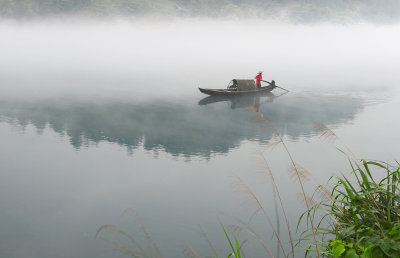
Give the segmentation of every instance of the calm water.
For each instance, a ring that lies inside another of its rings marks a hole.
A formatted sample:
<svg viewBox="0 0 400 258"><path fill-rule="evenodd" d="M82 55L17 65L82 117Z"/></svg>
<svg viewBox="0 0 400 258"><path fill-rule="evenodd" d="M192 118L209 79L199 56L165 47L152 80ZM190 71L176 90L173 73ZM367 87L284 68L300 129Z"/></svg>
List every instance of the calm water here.
<svg viewBox="0 0 400 258"><path fill-rule="evenodd" d="M165 257L181 257L186 243L204 257L213 253L201 233L203 229L221 256L226 256L224 235L219 225L220 221L227 225L235 221L221 213L228 213L247 221L255 210L247 197L236 193L234 174L241 178L259 198L275 223L277 217L272 189L258 153L262 152L276 177L293 229L299 215L306 208L298 196L300 189L288 173L289 161L287 155L280 146L271 147L276 140L272 131L262 129L263 123L253 123L262 118L268 119L284 139L294 159L311 173L305 188L311 194L315 185L326 182L331 175L348 172L346 156L336 149L347 150L340 141L323 140L313 124L319 122L332 129L357 157L392 161L399 158L400 127L399 116L400 100L398 68L400 64L398 27L315 27L238 24L219 22L215 24L194 22L187 24L155 24L151 25L123 23L94 25L90 24L39 24L31 25L1 24L0 29L5 39L0 45L1 90L0 103L0 229L0 257L114 257L120 255L108 242L93 237L100 227L107 224L116 225L136 238L146 247L151 247L136 224L121 214L128 208L134 209ZM251 78L260 67L265 70L267 79L272 78L292 92L285 94L280 89L264 96L229 99L207 97L198 92L197 87L224 88L232 78ZM272 251L276 253L276 243L266 220L260 213L251 222ZM255 239L243 232L240 237L248 240L245 250L248 257L259 257L264 251ZM245 40L261 29L271 33L252 44ZM280 231L283 241L289 240L281 220ZM242 31L243 39L233 41L237 29ZM104 231L101 236L111 239L112 235ZM220 45L231 39L232 44Z"/></svg>

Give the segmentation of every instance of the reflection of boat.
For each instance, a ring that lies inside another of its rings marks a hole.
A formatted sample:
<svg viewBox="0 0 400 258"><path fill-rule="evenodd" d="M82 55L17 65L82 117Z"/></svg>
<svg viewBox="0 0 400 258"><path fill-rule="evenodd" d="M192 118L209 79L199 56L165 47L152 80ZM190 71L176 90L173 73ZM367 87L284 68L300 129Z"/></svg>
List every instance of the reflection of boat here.
<svg viewBox="0 0 400 258"><path fill-rule="evenodd" d="M219 102L223 102L227 101L232 103L231 108L245 107L253 105L254 101L255 98L266 97L267 97L266 103L267 102L272 102L275 97L276 97L273 93L269 92L265 92L267 93L263 93L255 95L246 95L224 96L208 96L202 99L197 103L200 105L206 105Z"/></svg>
<svg viewBox="0 0 400 258"><path fill-rule="evenodd" d="M232 96L243 95L256 94L268 92L272 91L276 86L274 82L269 85L270 86L265 86L260 88L256 88L253 80L241 80L236 79L232 80L227 89L215 89L199 88L199 90L203 93L214 96Z"/></svg>
<svg viewBox="0 0 400 258"><path fill-rule="evenodd" d="M200 105L206 105L214 103L226 101L230 101L232 99L231 97L223 96L208 96L202 99L197 103Z"/></svg>

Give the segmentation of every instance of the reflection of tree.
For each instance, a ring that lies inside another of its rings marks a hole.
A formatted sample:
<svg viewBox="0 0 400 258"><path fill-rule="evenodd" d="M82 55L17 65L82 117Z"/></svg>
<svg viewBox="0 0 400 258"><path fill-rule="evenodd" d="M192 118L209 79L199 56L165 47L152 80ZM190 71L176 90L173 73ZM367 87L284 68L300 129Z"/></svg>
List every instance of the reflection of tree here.
<svg viewBox="0 0 400 258"><path fill-rule="evenodd" d="M292 94L288 94L281 98L281 101L275 101L273 105L262 105L259 110L273 123L281 135L287 135L293 138L297 138L300 136L310 136L313 132L313 124L316 122L320 122L325 124L332 128L339 124L347 122L351 122L363 106L362 100L345 95L341 96L324 96L314 94L297 96Z"/></svg>
<svg viewBox="0 0 400 258"><path fill-rule="evenodd" d="M142 146L147 150L155 150L162 149L173 155L197 155L208 157L214 153L226 153L232 148L239 145L242 140L253 140L268 139L268 135L255 137L256 125L249 125L250 116L248 110L254 111L254 105L272 122L282 135L294 138L311 134L313 123L319 121L331 126L335 124L352 120L357 112L362 108L362 100L339 96L322 97L318 96L297 96L289 94L272 102L270 97L262 97L258 100L253 97L233 100L225 99L218 103L204 105L164 102L135 104L118 101L40 101L34 102L12 101L0 101L0 117L5 121L24 127L30 124L34 125L39 132L48 126L57 133L68 136L72 145L77 149L90 142L98 143L103 141L116 143L132 150ZM235 105L235 110L229 107Z"/></svg>

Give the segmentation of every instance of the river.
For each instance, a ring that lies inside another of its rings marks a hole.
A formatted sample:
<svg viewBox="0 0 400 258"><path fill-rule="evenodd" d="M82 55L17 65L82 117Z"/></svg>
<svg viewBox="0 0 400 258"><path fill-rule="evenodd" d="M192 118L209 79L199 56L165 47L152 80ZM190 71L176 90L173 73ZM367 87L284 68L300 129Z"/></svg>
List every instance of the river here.
<svg viewBox="0 0 400 258"><path fill-rule="evenodd" d="M165 257L182 257L189 246L202 256L214 254L206 239L211 241L220 257L227 255L228 246L220 224L228 225L237 222L233 216L249 222L274 254L278 252L271 228L264 214L252 215L257 207L248 194L250 189L263 206L285 244L289 241L281 211L277 206L264 158L268 162L278 186L293 231L305 206L299 194L301 190L289 169L291 162L287 153L278 141L281 137L296 163L303 168L306 191L311 195L316 186L327 182L330 176L349 173L348 157L374 159L392 162L399 159L400 126L398 111L400 107L399 75L400 59L400 31L398 25L317 25L313 26L221 21L132 22L112 21L64 21L24 23L2 22L0 28L2 39L0 43L0 176L0 257L114 257L122 253L102 238L112 239L115 228L105 226L95 239L96 232L104 225L115 225L137 239L146 249L156 251L141 229L143 225ZM253 78L258 70L264 70L264 78L275 82L291 92L275 89L271 94L238 98L211 98L199 92L197 88L225 88L232 78ZM255 238L241 231L240 240L246 240L244 251L248 257L259 257L267 252ZM135 246L122 238L119 243L137 251ZM141 216L139 221L131 220L135 215ZM321 124L328 130L324 137Z"/></svg>

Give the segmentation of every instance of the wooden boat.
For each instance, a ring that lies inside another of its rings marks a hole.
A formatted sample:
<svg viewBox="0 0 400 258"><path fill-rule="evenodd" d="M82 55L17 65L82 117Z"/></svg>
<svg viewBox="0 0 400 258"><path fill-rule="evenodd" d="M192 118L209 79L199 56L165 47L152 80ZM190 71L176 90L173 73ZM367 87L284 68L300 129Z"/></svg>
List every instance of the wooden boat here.
<svg viewBox="0 0 400 258"><path fill-rule="evenodd" d="M274 81L270 85L259 88L256 88L253 80L241 80L233 79L226 89L215 89L199 88L200 92L213 96L234 96L243 95L256 94L269 92L273 90L273 89L277 87Z"/></svg>
<svg viewBox="0 0 400 258"><path fill-rule="evenodd" d="M200 92L213 96L233 96L242 95L253 94L264 93L272 91L277 86L270 85L269 86L265 86L260 88L258 88L251 90L247 90L227 89L215 89L199 88Z"/></svg>

